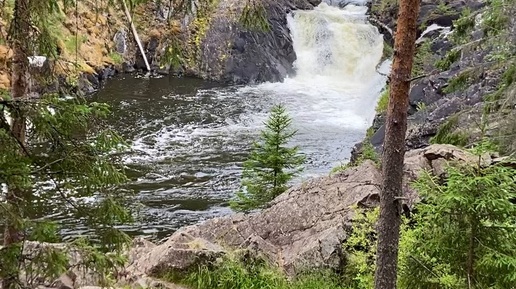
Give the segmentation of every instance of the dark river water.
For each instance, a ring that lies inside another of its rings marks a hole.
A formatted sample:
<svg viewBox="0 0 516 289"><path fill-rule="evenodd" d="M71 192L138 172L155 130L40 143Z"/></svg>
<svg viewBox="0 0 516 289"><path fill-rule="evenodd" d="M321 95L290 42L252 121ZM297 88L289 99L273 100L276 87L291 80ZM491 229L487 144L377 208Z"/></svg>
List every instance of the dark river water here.
<svg viewBox="0 0 516 289"><path fill-rule="evenodd" d="M130 148L124 158L131 181L127 186L134 191L139 210L137 221L122 228L133 236L147 236L155 240L162 239L182 226L192 224L209 218L231 214L227 204L239 187L242 163L247 157L251 143L257 138L272 105L283 103L293 120L293 127L299 131L290 145L298 145L307 158L304 172L291 182L295 184L312 177L328 175L332 168L348 160L353 145L362 140L374 117L376 101L387 79L376 70L388 70L388 62L379 66L383 48L383 40L377 29L366 22L365 15L366 8L348 5L344 10L322 4L312 11L298 11L288 18L297 57L295 64L296 76L287 78L284 82L245 86L224 86L190 78L122 76L108 81L104 88L94 96L92 100L109 103L113 109L107 123L128 141ZM67 238L88 233L84 222L71 216L63 216L57 206L45 202L42 214L52 216L66 227L62 232ZM83 201L95 202L94 198Z"/></svg>

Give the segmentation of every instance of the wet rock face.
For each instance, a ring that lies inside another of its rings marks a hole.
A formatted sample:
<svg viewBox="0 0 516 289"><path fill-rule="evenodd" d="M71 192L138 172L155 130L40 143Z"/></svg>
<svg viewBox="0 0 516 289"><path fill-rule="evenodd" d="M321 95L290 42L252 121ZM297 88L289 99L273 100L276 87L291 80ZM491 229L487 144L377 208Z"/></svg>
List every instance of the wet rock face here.
<svg viewBox="0 0 516 289"><path fill-rule="evenodd" d="M200 58L192 73L203 78L224 82L240 84L255 83L270 81L274 82L283 80L289 73L293 72L293 63L296 59L287 22L287 14L296 9L310 9L319 4L321 0L281 0L277 1L267 0L259 1L266 11L265 15L269 22L271 29L267 31L254 30L243 27L238 20L245 1L225 0L220 2L217 8L213 12L209 27L200 45Z"/></svg>
<svg viewBox="0 0 516 289"><path fill-rule="evenodd" d="M469 48L460 51L457 59L445 70L436 67L434 62L445 57L453 49L457 47L450 38L449 30L453 31L453 20L457 20L464 8L475 12L484 6L484 1L448 1L446 6L439 5L432 1L423 1L418 21L420 29L419 33L423 33L423 28L436 24L447 28L425 33L417 42L418 47L428 44L429 48L425 57L434 60L427 61L424 73L429 76L412 81L409 97L408 118L408 126L406 139L407 149L416 149L428 146L432 137L436 135L440 126L447 121L450 116L468 110L472 107L481 106L485 96L494 91L498 85L487 66L470 69L481 63L486 63L487 51L473 45ZM381 153L385 134L385 114L376 116L372 129L375 132L369 140L379 153ZM376 15L385 25L394 28L397 7L386 6L386 12ZM460 76L465 74L471 75L468 79L468 85L452 91L447 91L447 87ZM352 159L356 159L361 152L361 144L357 144L352 152ZM483 37L482 29L475 29L472 34L477 41ZM473 119L476 112L466 113L465 118ZM373 1L373 6L378 3L381 1Z"/></svg>
<svg viewBox="0 0 516 289"><path fill-rule="evenodd" d="M447 5L439 4L439 1L431 0L423 0L421 4L420 12L418 20L419 34L425 29L421 29L434 24L447 27L452 25L454 20L459 18L463 10L468 9L474 11L484 7L485 4L483 0L462 0L442 1ZM396 21L398 6L391 4L382 4L386 0L372 0L372 7L380 7L382 8L372 9L372 13L378 20L394 30L396 26Z"/></svg>

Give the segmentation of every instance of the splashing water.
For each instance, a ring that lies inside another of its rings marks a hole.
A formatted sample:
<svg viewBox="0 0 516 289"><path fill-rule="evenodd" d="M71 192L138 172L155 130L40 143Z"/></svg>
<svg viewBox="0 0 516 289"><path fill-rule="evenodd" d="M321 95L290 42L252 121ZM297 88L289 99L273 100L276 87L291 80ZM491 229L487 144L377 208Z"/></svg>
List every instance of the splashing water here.
<svg viewBox="0 0 516 289"><path fill-rule="evenodd" d="M129 186L138 192L138 199L142 203L141 218L136 224L123 228L134 235L154 235L157 239L167 235L179 227L212 217L232 213L227 207L227 202L238 188L242 163L246 158L251 142L256 139L272 104L283 103L292 117L298 133L293 141L307 157L305 173L296 180L327 174L331 168L348 159L352 145L362 139L374 116L375 103L386 79L376 71L383 49L382 37L375 28L366 22L366 7L349 5L342 10L323 3L311 11L296 11L287 17L297 58L295 65L296 73L281 83L271 83L242 87L222 87L198 80L165 78L149 79L120 78L111 81L96 97L112 105L114 112L110 124L132 143L132 153L125 158L133 181ZM74 230L67 234L84 233L84 229L71 220Z"/></svg>

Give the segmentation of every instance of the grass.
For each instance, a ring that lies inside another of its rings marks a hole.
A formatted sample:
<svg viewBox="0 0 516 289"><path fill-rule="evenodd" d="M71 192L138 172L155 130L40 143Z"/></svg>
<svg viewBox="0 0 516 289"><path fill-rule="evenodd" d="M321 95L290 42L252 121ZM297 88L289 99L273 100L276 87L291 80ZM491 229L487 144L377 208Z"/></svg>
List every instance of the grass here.
<svg viewBox="0 0 516 289"><path fill-rule="evenodd" d="M464 71L456 76L449 80L448 84L443 90L444 93L448 94L463 90L467 87L471 79L470 71Z"/></svg>
<svg viewBox="0 0 516 289"><path fill-rule="evenodd" d="M443 71L446 71L450 69L451 65L460 59L461 55L461 50L457 49L452 49L441 59L439 60L435 63L435 67Z"/></svg>
<svg viewBox="0 0 516 289"><path fill-rule="evenodd" d="M244 261L228 257L216 266L200 266L189 273L178 278L177 274L165 275L165 279L172 282L182 284L194 289L345 289L339 286L339 276L333 273L324 271L306 274L302 274L294 280L290 280L276 268L269 265L264 261Z"/></svg>
<svg viewBox="0 0 516 289"><path fill-rule="evenodd" d="M108 57L112 60L114 64L122 64L123 62L123 56L116 52L112 52L110 53L109 53Z"/></svg>
<svg viewBox="0 0 516 289"><path fill-rule="evenodd" d="M87 37L84 35L78 35L77 38L74 34L70 36L63 40L65 47L66 51L71 55L75 55L76 52L81 46L83 44L87 41Z"/></svg>
<svg viewBox="0 0 516 289"><path fill-rule="evenodd" d="M467 133L461 132L453 132L458 123L458 115L451 117L444 123L440 126L435 136L429 140L431 144L449 144L458 146L463 147L467 145L469 141L469 137Z"/></svg>

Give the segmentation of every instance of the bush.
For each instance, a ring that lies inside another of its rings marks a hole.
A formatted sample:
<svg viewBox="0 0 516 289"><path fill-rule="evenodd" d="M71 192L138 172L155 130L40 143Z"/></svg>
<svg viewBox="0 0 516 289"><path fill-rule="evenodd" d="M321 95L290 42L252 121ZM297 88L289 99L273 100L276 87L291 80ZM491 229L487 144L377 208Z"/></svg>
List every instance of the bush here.
<svg viewBox="0 0 516 289"><path fill-rule="evenodd" d="M400 288L513 288L516 282L516 205L513 203L516 197L516 170L503 164L481 167L480 163L475 165L458 164L447 168L447 179L443 181L427 172L414 184L424 201L417 206L416 225L403 235L400 257ZM484 142L473 151L479 156L486 152L486 147Z"/></svg>
<svg viewBox="0 0 516 289"><path fill-rule="evenodd" d="M339 276L334 273L326 271L314 272L306 274L302 274L292 281L289 281L284 274L280 272L279 268L273 267L264 261L258 260L243 260L233 257L228 257L218 264L212 267L206 266L201 266L181 280L174 279L170 281L182 283L195 289L345 289L339 286Z"/></svg>

